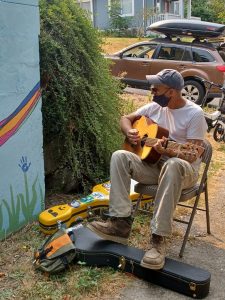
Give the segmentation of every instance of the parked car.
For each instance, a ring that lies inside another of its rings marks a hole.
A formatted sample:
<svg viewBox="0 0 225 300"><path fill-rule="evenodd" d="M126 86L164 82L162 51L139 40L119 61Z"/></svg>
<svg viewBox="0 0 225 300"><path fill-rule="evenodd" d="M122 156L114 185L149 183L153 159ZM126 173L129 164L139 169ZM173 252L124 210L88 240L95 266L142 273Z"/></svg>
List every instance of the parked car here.
<svg viewBox="0 0 225 300"><path fill-rule="evenodd" d="M164 69L175 69L181 73L184 79L185 83L184 89L182 91L182 95L186 98L198 104L201 104L206 90L202 79L219 84L223 84L225 77L224 73L219 71L221 68L225 68L225 47L219 47L219 44L213 44L205 41L201 42L198 40L190 42L185 42L178 38L173 39L169 37L166 37L137 43L126 48L112 55L107 55L106 58L112 60L111 71L114 76L120 78L123 82L132 87L148 89L149 87L146 79L146 75L155 74ZM213 87L208 94L208 100L221 96L220 89Z"/></svg>

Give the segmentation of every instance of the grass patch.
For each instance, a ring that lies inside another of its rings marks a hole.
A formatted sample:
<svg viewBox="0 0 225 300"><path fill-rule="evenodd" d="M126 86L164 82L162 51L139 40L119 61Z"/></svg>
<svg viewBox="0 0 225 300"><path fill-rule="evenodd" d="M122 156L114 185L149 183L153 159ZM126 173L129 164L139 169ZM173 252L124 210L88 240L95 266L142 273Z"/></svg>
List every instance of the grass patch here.
<svg viewBox="0 0 225 300"><path fill-rule="evenodd" d="M0 295L0 299L3 300L11 299L15 299L15 295L13 289L9 288L4 288L0 290L1 294Z"/></svg>
<svg viewBox="0 0 225 300"><path fill-rule="evenodd" d="M121 108L121 115L129 114L129 113L133 112L140 107L150 102L151 100L151 95L148 96L136 95L135 96L130 94L122 94L121 97L121 103L122 101Z"/></svg>
<svg viewBox="0 0 225 300"><path fill-rule="evenodd" d="M132 97L127 96L125 100L124 95L121 95L122 102L121 107L121 115L125 115L130 113L134 111L136 109L134 101Z"/></svg>
<svg viewBox="0 0 225 300"><path fill-rule="evenodd" d="M131 235L129 240L129 244L133 246L138 248L147 250L148 246L149 246L150 236L150 226L151 212L148 214L146 214L138 213L135 218L134 221L132 228Z"/></svg>
<svg viewBox="0 0 225 300"><path fill-rule="evenodd" d="M107 38L103 38L103 42L102 49L105 54L112 54L118 51L135 43L143 41L148 40L147 38L121 38L105 37Z"/></svg>
<svg viewBox="0 0 225 300"><path fill-rule="evenodd" d="M1 255L0 260L0 300L23 299L55 299L53 300L70 299L76 300L83 299L98 299L105 295L114 295L119 289L124 287L129 278L124 273L118 272L109 267L101 268L88 267L84 265L73 264L69 270L56 275L47 276L43 273L39 271L35 271L32 264L34 250L38 248L47 237L39 231L37 223L32 223L0 243L0 251Z"/></svg>
<svg viewBox="0 0 225 300"><path fill-rule="evenodd" d="M219 151L224 152L225 154L225 144L220 144L219 148L216 150Z"/></svg>
<svg viewBox="0 0 225 300"><path fill-rule="evenodd" d="M224 163L220 161L215 161L217 160L212 159L210 165L209 172L208 170L208 175L209 177L213 176L218 172L219 172L224 165Z"/></svg>

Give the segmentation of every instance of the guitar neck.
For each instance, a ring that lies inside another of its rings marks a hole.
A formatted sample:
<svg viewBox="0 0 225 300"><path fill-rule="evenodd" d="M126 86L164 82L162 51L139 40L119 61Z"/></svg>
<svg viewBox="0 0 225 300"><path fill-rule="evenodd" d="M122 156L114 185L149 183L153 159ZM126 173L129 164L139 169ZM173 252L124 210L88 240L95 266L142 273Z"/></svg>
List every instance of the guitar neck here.
<svg viewBox="0 0 225 300"><path fill-rule="evenodd" d="M204 148L201 146L196 144L190 143L183 144L175 142L176 141L168 140L167 144L165 146L166 149L171 149L176 150L180 152L186 152L184 153L196 151L198 152L198 155L200 158L204 151ZM145 139L145 146L150 147L152 147L157 143L158 139L156 138L149 138L149 137Z"/></svg>
<svg viewBox="0 0 225 300"><path fill-rule="evenodd" d="M157 138L150 138L149 137L141 139L145 142L145 146L152 147L157 143L159 139Z"/></svg>

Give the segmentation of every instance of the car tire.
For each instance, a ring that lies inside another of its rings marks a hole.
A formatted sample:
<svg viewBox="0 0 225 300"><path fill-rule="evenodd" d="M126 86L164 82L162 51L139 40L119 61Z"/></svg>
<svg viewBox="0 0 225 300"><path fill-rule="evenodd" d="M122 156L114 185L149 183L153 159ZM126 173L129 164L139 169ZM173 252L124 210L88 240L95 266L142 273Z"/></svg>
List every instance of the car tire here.
<svg viewBox="0 0 225 300"><path fill-rule="evenodd" d="M184 82L184 87L182 90L182 96L187 99L190 100L195 103L199 105L202 103L204 97L205 91L203 86L198 82L194 80L188 80Z"/></svg>
<svg viewBox="0 0 225 300"><path fill-rule="evenodd" d="M222 125L223 124L218 123L215 128L213 135L215 141L220 142L224 140L224 129Z"/></svg>

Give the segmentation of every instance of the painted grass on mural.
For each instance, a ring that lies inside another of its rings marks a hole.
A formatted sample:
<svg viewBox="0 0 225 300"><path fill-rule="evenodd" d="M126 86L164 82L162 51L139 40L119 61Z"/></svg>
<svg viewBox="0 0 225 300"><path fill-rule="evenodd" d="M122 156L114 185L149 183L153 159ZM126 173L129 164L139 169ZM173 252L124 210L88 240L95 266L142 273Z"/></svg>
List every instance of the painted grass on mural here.
<svg viewBox="0 0 225 300"><path fill-rule="evenodd" d="M24 177L24 193L19 193L15 196L12 185L10 185L10 201L5 199L1 199L0 208L0 239L4 238L8 234L19 229L25 224L36 219L38 214L39 213L35 213L35 209L38 203L38 198L37 187L38 177L37 175L31 187L31 192L29 192L29 185L27 173L31 165L31 161L29 164L26 157L22 157L20 161L19 167L20 167L23 173ZM41 198L41 209L44 209L44 198L42 189L40 183L38 187L39 190L39 194ZM8 214L8 228L4 228L4 216L3 211L4 207ZM21 212L23 216L21 219Z"/></svg>

